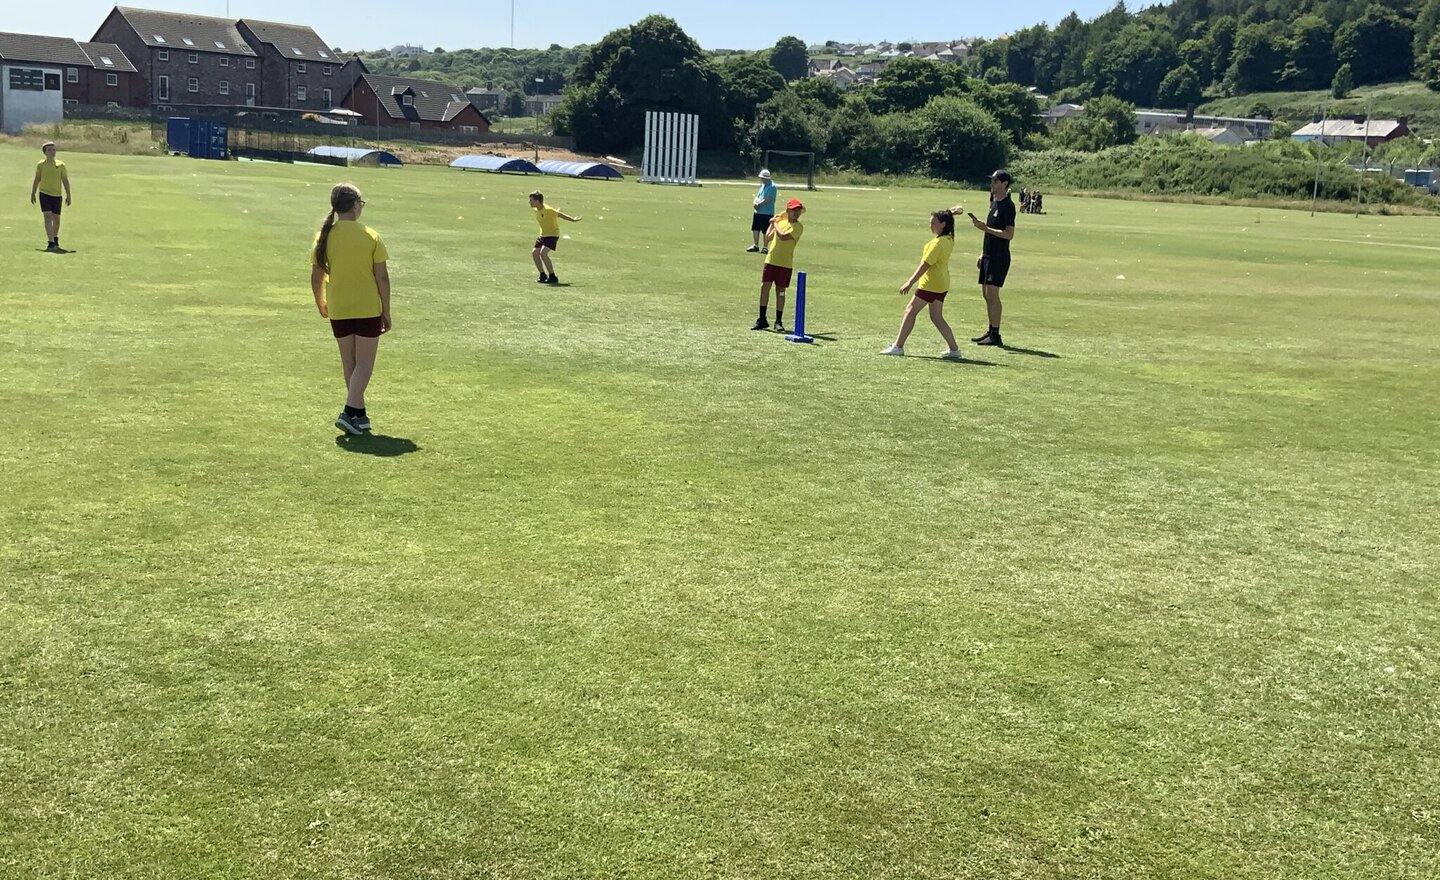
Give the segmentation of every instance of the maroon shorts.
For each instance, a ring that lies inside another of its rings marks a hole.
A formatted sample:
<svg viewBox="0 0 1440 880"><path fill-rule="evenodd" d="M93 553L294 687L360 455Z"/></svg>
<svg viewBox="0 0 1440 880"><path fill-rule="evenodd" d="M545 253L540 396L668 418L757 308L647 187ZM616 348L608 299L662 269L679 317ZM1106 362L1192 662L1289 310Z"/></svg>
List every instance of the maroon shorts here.
<svg viewBox="0 0 1440 880"><path fill-rule="evenodd" d="M42 212L60 215L62 211L63 203L62 197L49 195L40 192L39 197L39 205Z"/></svg>
<svg viewBox="0 0 1440 880"><path fill-rule="evenodd" d="M781 292L788 288L793 272L793 268L777 266L768 263L763 266L762 277L762 283L773 282Z"/></svg>
<svg viewBox="0 0 1440 880"><path fill-rule="evenodd" d="M943 302L948 292L948 291L937 292L918 289L914 292L916 297L928 303L935 302Z"/></svg>
<svg viewBox="0 0 1440 880"><path fill-rule="evenodd" d="M558 250L558 237L550 236L536 237L535 244L535 248L545 247L551 250Z"/></svg>
<svg viewBox="0 0 1440 880"><path fill-rule="evenodd" d="M331 320L332 331L335 338L342 338L352 335L373 338L382 335L383 325L382 318L378 316L364 318Z"/></svg>

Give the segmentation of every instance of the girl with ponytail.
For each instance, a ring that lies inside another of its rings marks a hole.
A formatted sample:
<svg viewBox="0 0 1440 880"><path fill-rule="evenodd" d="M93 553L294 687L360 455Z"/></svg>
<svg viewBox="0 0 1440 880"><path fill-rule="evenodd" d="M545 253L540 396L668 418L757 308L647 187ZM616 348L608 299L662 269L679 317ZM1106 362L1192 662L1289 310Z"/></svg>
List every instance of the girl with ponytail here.
<svg viewBox="0 0 1440 880"><path fill-rule="evenodd" d="M315 239L312 251L311 287L320 316L328 318L339 347L346 388L346 403L334 426L355 436L372 430L365 405L365 391L373 372L379 336L391 330L390 303L390 282L387 268L388 252L376 231L357 222L366 203L356 187L344 182L333 187L330 197L331 209Z"/></svg>
<svg viewBox="0 0 1440 880"><path fill-rule="evenodd" d="M907 306L895 342L880 353L887 355L903 356L905 343L921 311L927 311L932 322L945 340L947 348L939 357L949 360L961 360L961 353L952 331L943 316L943 303L950 286L949 263L954 244L954 217L964 211L960 206L933 212L928 220L932 238L924 247L920 263L900 291L903 296L914 290L914 294Z"/></svg>

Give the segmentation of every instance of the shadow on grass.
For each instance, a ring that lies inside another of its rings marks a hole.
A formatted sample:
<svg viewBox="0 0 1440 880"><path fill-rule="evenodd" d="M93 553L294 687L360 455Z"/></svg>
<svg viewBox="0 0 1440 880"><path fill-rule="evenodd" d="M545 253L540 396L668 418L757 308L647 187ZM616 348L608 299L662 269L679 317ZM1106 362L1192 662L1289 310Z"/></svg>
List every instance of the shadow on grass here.
<svg viewBox="0 0 1440 880"><path fill-rule="evenodd" d="M35 248L36 252L42 253L67 254L75 253L76 251L72 249L68 249L60 248L56 249L44 248Z"/></svg>
<svg viewBox="0 0 1440 880"><path fill-rule="evenodd" d="M1006 345L1008 346L1001 346L1001 349L1007 352L1022 354L1038 357L1052 359L1060 359L1060 355L1044 351L1021 348Z"/></svg>
<svg viewBox="0 0 1440 880"><path fill-rule="evenodd" d="M966 357L959 360L954 360L937 356L915 355L908 355L908 359L936 361L954 364L958 366L1001 367L1005 367L1009 365L994 362Z"/></svg>
<svg viewBox="0 0 1440 880"><path fill-rule="evenodd" d="M418 451L420 447L410 439L377 434L367 434L357 435L341 434L334 439L338 447L348 452L363 454L379 457L396 457Z"/></svg>

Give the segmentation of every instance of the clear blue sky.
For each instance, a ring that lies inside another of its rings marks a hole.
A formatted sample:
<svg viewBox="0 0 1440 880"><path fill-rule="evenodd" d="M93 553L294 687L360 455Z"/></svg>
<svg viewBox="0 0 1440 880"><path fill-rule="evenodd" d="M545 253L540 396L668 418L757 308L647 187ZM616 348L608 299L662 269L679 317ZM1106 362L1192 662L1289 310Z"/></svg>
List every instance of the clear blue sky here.
<svg viewBox="0 0 1440 880"><path fill-rule="evenodd" d="M826 41L933 40L978 36L991 37L1040 22L1056 23L1072 10L1088 21L1113 5L1114 0L1012 0L989 3L965 3L942 0L722 0L683 0L664 4L631 0L515 0L515 46L534 47L597 42L606 32L632 23L655 11L671 16L705 48L762 49L787 34L811 43ZM291 0L230 0L228 15L310 25L327 41L348 50L386 47L402 42L449 49L510 45L512 3L507 0ZM100 0L6 0L0 19L0 31L89 38L114 4ZM152 0L123 5L217 16L227 15L226 0Z"/></svg>

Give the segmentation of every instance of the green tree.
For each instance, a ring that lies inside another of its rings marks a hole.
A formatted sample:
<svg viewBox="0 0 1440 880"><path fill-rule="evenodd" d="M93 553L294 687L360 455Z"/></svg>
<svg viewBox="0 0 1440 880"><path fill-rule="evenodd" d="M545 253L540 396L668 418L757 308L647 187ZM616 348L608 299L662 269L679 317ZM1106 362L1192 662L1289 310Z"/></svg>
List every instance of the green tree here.
<svg viewBox="0 0 1440 880"><path fill-rule="evenodd" d="M769 53L769 63L787 82L805 79L809 73L807 48L804 43L794 36L784 36L779 39Z"/></svg>
<svg viewBox="0 0 1440 880"><path fill-rule="evenodd" d="M1027 87L1014 83L991 84L972 82L968 89L954 88L950 93L968 97L993 118L1014 146L1024 148L1034 145L1045 131L1045 124L1042 117L1043 108Z"/></svg>
<svg viewBox="0 0 1440 880"><path fill-rule="evenodd" d="M1337 99L1345 98L1354 87L1353 71L1349 63L1340 65L1332 79L1331 88L1331 95Z"/></svg>
<svg viewBox="0 0 1440 880"><path fill-rule="evenodd" d="M1232 15L1223 15L1213 21L1207 33L1207 40L1212 50L1211 65L1212 80L1223 77L1231 65L1238 28L1237 20Z"/></svg>
<svg viewBox="0 0 1440 880"><path fill-rule="evenodd" d="M1316 15L1306 14L1295 20L1291 28L1291 39L1289 43L1288 59L1280 75L1280 84L1287 89L1302 90L1321 88L1333 78L1336 65L1333 54L1334 30L1326 20Z"/></svg>
<svg viewBox="0 0 1440 880"><path fill-rule="evenodd" d="M1392 11L1377 4L1371 4L1359 20L1347 21L1336 30L1334 47L1336 58L1340 64L1350 64L1356 84L1364 84L1405 77L1410 74L1413 64L1413 30Z"/></svg>
<svg viewBox="0 0 1440 880"><path fill-rule="evenodd" d="M1085 151L1099 151L1109 147L1133 142L1137 139L1135 106L1111 96L1101 96L1088 102L1083 113L1079 117L1061 125L1052 139L1056 146Z"/></svg>
<svg viewBox="0 0 1440 880"><path fill-rule="evenodd" d="M808 151L823 155L828 148L829 134L822 106L802 99L790 90L784 89L779 91L757 109L756 119L751 131L754 144L761 149Z"/></svg>
<svg viewBox="0 0 1440 880"><path fill-rule="evenodd" d="M810 77L791 84L790 89L803 99L816 101L832 111L840 108L845 101L845 92L832 80L825 77Z"/></svg>
<svg viewBox="0 0 1440 880"><path fill-rule="evenodd" d="M868 94L872 111L879 114L918 109L957 83L964 75L962 71L945 64L914 58L899 57L894 59L880 72Z"/></svg>
<svg viewBox="0 0 1440 880"><path fill-rule="evenodd" d="M1418 62L1430 53L1429 48L1433 37L1440 29L1440 0L1426 0L1419 13L1414 30L1413 54Z"/></svg>
<svg viewBox="0 0 1440 880"><path fill-rule="evenodd" d="M734 142L734 123L725 111L721 75L696 43L670 18L653 14L631 26L612 31L582 56L572 75L572 87L560 112L566 114L578 148L590 152L621 152L637 146L643 137L645 110L655 110L700 114L702 141L713 147Z"/></svg>
<svg viewBox="0 0 1440 880"><path fill-rule="evenodd" d="M1169 34L1144 23L1134 22L1124 26L1111 41L1104 45L1096 54L1094 69L1096 87L1105 93L1133 103L1149 105L1154 103L1161 82L1169 69L1176 64L1175 42Z"/></svg>
<svg viewBox="0 0 1440 880"><path fill-rule="evenodd" d="M1200 74L1187 64L1183 64L1166 74L1160 85L1157 95L1157 103L1164 107L1184 108L1202 101L1203 87Z"/></svg>
<svg viewBox="0 0 1440 880"><path fill-rule="evenodd" d="M1432 36L1431 40L1417 65L1417 74L1422 82L1431 90L1440 91L1440 29Z"/></svg>
<svg viewBox="0 0 1440 880"><path fill-rule="evenodd" d="M1226 88L1233 93L1243 93L1274 90L1278 83L1280 72L1286 60L1284 49L1278 34L1276 22L1246 25L1237 32L1230 66L1225 76Z"/></svg>
<svg viewBox="0 0 1440 880"><path fill-rule="evenodd" d="M1176 51L1180 66L1187 66L1194 72L1196 77L1200 80L1202 87L1212 82L1215 78L1212 65L1213 51L1207 39L1190 39L1181 43Z"/></svg>
<svg viewBox="0 0 1440 880"><path fill-rule="evenodd" d="M996 120L972 100L956 96L942 96L933 99L913 114L922 170L934 177L955 180L979 178L1006 164L1008 141Z"/></svg>
<svg viewBox="0 0 1440 880"><path fill-rule="evenodd" d="M738 57L718 66L724 88L726 109L730 116L743 121L746 126L754 122L757 108L786 86L780 73L758 55Z"/></svg>

